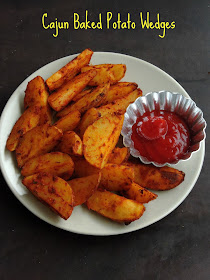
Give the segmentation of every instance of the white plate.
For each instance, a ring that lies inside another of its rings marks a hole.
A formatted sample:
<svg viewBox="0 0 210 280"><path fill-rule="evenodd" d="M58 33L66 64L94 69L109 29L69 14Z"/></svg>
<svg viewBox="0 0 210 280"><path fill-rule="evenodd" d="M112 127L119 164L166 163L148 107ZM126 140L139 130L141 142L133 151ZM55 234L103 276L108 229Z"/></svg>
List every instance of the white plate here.
<svg viewBox="0 0 210 280"><path fill-rule="evenodd" d="M116 235L134 231L148 226L161 219L173 211L187 196L192 189L200 173L204 157L205 145L204 140L201 144L200 150L193 154L191 158L185 162L181 162L174 167L185 172L185 181L173 190L162 192L157 192L158 198L150 203L146 204L146 210L143 216L138 220L126 226L111 221L93 212L88 210L83 206L75 207L72 216L66 221L60 218L45 206L40 203L32 194L28 192L21 182L20 170L18 169L14 155L5 149L6 140L14 124L20 115L23 109L24 92L28 82L36 76L39 75L46 79L77 55L73 55L59 59L46 65L28 77L15 91L10 98L5 107L1 117L0 128L0 158L1 170L8 185L14 194L22 204L26 206L30 211L43 220L59 228L72 232L90 235ZM91 60L91 64L114 63L124 63L127 67L127 71L123 80L131 82L136 82L143 91L143 94L153 91L165 90L177 92L189 97L185 90L171 77L163 71L149 63L133 57L121 54L102 52L95 52Z"/></svg>

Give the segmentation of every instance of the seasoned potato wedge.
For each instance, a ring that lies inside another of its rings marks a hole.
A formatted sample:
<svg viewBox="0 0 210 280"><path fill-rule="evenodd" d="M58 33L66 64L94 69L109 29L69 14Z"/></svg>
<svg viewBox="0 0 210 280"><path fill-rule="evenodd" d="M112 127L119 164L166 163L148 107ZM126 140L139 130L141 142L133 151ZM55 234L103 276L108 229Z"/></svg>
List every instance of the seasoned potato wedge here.
<svg viewBox="0 0 210 280"><path fill-rule="evenodd" d="M109 157L108 162L109 163L118 164L118 165L122 164L122 163L127 161L130 155L130 151L129 148L125 147L121 148L117 147L116 148L115 147Z"/></svg>
<svg viewBox="0 0 210 280"><path fill-rule="evenodd" d="M52 175L60 177L64 179L64 180L68 180L71 176L73 174L74 168L74 163L70 156L66 154L59 152L50 152L52 153L47 153L31 159L26 162L23 167L21 171L22 176L27 177L25 176L29 176L33 174L44 172L50 173Z"/></svg>
<svg viewBox="0 0 210 280"><path fill-rule="evenodd" d="M174 168L166 166L162 167L156 167L152 165L135 164L135 163L128 162L125 165L133 167L135 175L135 177L134 181L142 187L154 190L168 190L174 188L183 182L185 176L184 172L178 170Z"/></svg>
<svg viewBox="0 0 210 280"><path fill-rule="evenodd" d="M96 174L81 178L78 178L68 181L68 183L71 187L73 191L74 195L74 206L80 205L86 202L96 190L98 187L100 180L101 176L100 172L97 174Z"/></svg>
<svg viewBox="0 0 210 280"><path fill-rule="evenodd" d="M88 64L89 64L90 60L92 56L93 52L91 49L85 49L84 51L71 61L59 70L46 80L46 83L48 87L51 92L57 89L70 80L80 72L81 68Z"/></svg>
<svg viewBox="0 0 210 280"><path fill-rule="evenodd" d="M56 150L61 152L69 154L69 155L82 156L83 152L83 144L81 138L73 131L68 131L64 132L64 133L61 141L56 148Z"/></svg>
<svg viewBox="0 0 210 280"><path fill-rule="evenodd" d="M148 203L148 202L157 198L157 195L144 188L137 184L133 182L128 188L121 191L121 194L125 197L136 201L140 203Z"/></svg>
<svg viewBox="0 0 210 280"><path fill-rule="evenodd" d="M63 132L67 131L71 131L75 129L79 123L81 118L81 115L79 111L77 110L73 111L72 111L63 117L58 120L54 125L55 126L62 130Z"/></svg>
<svg viewBox="0 0 210 280"><path fill-rule="evenodd" d="M27 108L35 105L41 107L40 112L40 125L47 123L51 124L52 122L52 112L50 107L48 103L48 100L49 94L44 81L42 77L38 76L31 80L28 84L25 92L24 105L25 110Z"/></svg>
<svg viewBox="0 0 210 280"><path fill-rule="evenodd" d="M38 106L33 106L24 111L24 112L17 121L13 127L13 128L7 140L6 146L8 150L13 151L15 150L19 142L20 137L25 134L25 133L38 125L40 120L40 107Z"/></svg>
<svg viewBox="0 0 210 280"><path fill-rule="evenodd" d="M82 74L83 73L90 70L91 69L95 69L97 70L97 74L89 83L90 86L97 86L101 84L109 82L110 84L114 84L116 83L124 77L126 70L126 65L122 64L102 64L100 65L86 66L81 69Z"/></svg>
<svg viewBox="0 0 210 280"><path fill-rule="evenodd" d="M84 157L73 157L74 165L75 167L74 172L74 176L77 177L81 178L82 177L86 177L90 175L99 173L101 171L100 169L93 166L86 161Z"/></svg>
<svg viewBox="0 0 210 280"><path fill-rule="evenodd" d="M110 154L118 141L122 127L123 123L124 117L123 115L113 115L109 114L102 118L101 118L88 127L84 134L83 138L83 142L84 156L89 163L98 168L102 169L107 162Z"/></svg>
<svg viewBox="0 0 210 280"><path fill-rule="evenodd" d="M85 89L79 93L75 96L73 96L75 97L71 100L75 102L77 101L83 97L87 94L91 92L95 89L95 87L92 87Z"/></svg>
<svg viewBox="0 0 210 280"><path fill-rule="evenodd" d="M22 167L28 160L32 158L49 152L53 150L53 148L57 145L61 138L63 134L61 130L56 127L45 124L46 125L38 126L29 131L20 138L20 140L16 149L16 156L19 168L20 167Z"/></svg>
<svg viewBox="0 0 210 280"><path fill-rule="evenodd" d="M109 82L108 84L104 84L97 87L92 91L84 96L76 102L72 104L71 104L65 108L57 114L57 117L62 117L69 113L70 112L77 110L79 110L81 114L82 114L89 109L93 107L97 107L100 106L103 101L110 86Z"/></svg>
<svg viewBox="0 0 210 280"><path fill-rule="evenodd" d="M134 171L132 167L114 164L106 164L102 170L101 171L101 178L100 187L102 187L110 191L116 191L127 190L128 186L131 184L134 179Z"/></svg>
<svg viewBox="0 0 210 280"><path fill-rule="evenodd" d="M82 118L80 123L77 128L77 132L80 136L82 138L88 126L92 124L101 117L103 117L108 114L124 114L129 104L135 101L138 97L142 95L142 91L139 89L137 89L125 96L125 97L117 99L111 103L108 104L97 108L92 108L87 111Z"/></svg>
<svg viewBox="0 0 210 280"><path fill-rule="evenodd" d="M144 205L137 202L133 200L128 199L118 195L105 190L96 190L93 194L87 201L87 207L92 210L114 221L121 223L125 223L127 224L140 218L143 214L145 210L145 209Z"/></svg>
<svg viewBox="0 0 210 280"><path fill-rule="evenodd" d="M117 99L122 98L129 94L131 92L137 89L138 85L136 83L122 82L115 83L117 84L111 86L106 95L104 100L103 101L103 105L105 105L112 102Z"/></svg>
<svg viewBox="0 0 210 280"><path fill-rule="evenodd" d="M51 208L55 212L64 219L67 220L70 216L73 210L74 200L74 196L71 188L67 182L60 178L47 173L38 173L40 174L35 174L24 178L22 182L32 193L35 196L43 203Z"/></svg>
<svg viewBox="0 0 210 280"><path fill-rule="evenodd" d="M78 75L56 91L51 94L48 99L48 102L52 108L56 111L61 111L66 106L67 106L74 96L85 88L91 79L95 76L97 72L93 68L93 70L88 71L79 75Z"/></svg>

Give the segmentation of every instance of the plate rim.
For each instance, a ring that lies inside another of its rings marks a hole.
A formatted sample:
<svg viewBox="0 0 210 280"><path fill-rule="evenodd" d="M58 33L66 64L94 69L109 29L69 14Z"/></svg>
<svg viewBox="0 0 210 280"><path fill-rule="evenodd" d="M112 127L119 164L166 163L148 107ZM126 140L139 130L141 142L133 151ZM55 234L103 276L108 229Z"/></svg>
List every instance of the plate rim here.
<svg viewBox="0 0 210 280"><path fill-rule="evenodd" d="M192 190L196 183L198 179L202 169L204 161L205 153L205 138L201 143L199 151L201 154L202 161L197 172L197 176L194 178L193 182L190 187L186 193L169 211L165 212L160 216L156 219L147 223L143 226L138 228L127 228L127 231L108 233L89 233L78 230L64 228L62 225L57 225L49 220L47 217L43 217L38 213L34 210L28 207L27 203L25 201L24 196L20 196L13 187L9 179L3 163L2 153L0 148L0 166L2 174L8 186L17 199L32 213L37 217L42 220L55 227L69 232L78 234L94 236L108 236L119 235L137 231L156 223L164 218L173 212L186 198ZM0 136L1 134L2 126L5 116L7 112L7 109L15 96L24 83L26 83L32 79L36 72L41 70L45 67L49 66L54 63L60 60L64 60L68 58L72 59L78 55L79 53L73 54L59 58L48 63L39 68L32 73L24 80L18 86L11 95L3 109L0 118ZM160 72L163 74L173 82L177 83L181 88L188 98L191 98L186 91L178 81L160 68L151 63L136 57L129 55L121 53L111 52L99 52L95 51L93 55L95 54L106 55L108 54L127 57L131 59L139 61L144 64L148 65L155 70Z"/></svg>

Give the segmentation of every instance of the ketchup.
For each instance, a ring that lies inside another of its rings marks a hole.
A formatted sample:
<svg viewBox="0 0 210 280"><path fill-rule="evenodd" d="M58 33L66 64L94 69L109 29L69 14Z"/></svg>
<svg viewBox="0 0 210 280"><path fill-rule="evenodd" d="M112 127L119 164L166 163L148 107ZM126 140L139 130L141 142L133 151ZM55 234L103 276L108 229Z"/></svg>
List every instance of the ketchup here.
<svg viewBox="0 0 210 280"><path fill-rule="evenodd" d="M142 116L137 118L136 122L132 127L132 133L131 138L134 144L135 149L138 150L141 155L149 160L160 164L169 163L181 158L187 152L190 145L190 132L188 127L184 120L181 117L174 113L161 110L155 110L151 112L147 112Z"/></svg>

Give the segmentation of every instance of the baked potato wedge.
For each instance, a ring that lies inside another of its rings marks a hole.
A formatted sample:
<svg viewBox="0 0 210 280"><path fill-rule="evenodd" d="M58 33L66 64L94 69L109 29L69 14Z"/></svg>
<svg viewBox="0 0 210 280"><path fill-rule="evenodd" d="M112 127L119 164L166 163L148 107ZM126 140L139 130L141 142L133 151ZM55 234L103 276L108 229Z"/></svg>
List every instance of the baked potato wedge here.
<svg viewBox="0 0 210 280"><path fill-rule="evenodd" d="M109 82L110 84L114 84L116 83L124 77L126 70L126 65L124 64L102 64L100 65L86 66L81 69L82 74L83 73L90 70L91 69L95 69L97 70L97 74L89 83L90 86L97 86L101 84Z"/></svg>
<svg viewBox="0 0 210 280"><path fill-rule="evenodd" d="M130 155L130 151L129 148L125 147L121 148L117 147L115 147L109 157L108 162L109 163L117 164L119 165L127 161Z"/></svg>
<svg viewBox="0 0 210 280"><path fill-rule="evenodd" d="M123 115L113 115L109 114L104 117L99 119L89 126L85 132L83 138L83 144L84 156L87 161L92 165L96 167L101 169L105 166L112 151L118 141L122 127L123 123L124 117Z"/></svg>
<svg viewBox="0 0 210 280"><path fill-rule="evenodd" d="M35 174L24 178L22 181L29 191L31 191L33 195L37 197L41 202L48 206L61 217L66 220L70 217L73 210L74 200L74 196L71 188L67 182L60 178L47 173L38 173L40 174Z"/></svg>
<svg viewBox="0 0 210 280"><path fill-rule="evenodd" d="M101 117L103 117L108 114L124 114L129 104L135 101L138 97L142 95L142 91L139 89L137 89L125 96L125 97L117 99L111 103L108 104L97 108L92 108L87 111L82 118L77 128L77 132L80 136L82 138L88 126L92 124Z"/></svg>
<svg viewBox="0 0 210 280"><path fill-rule="evenodd" d="M48 87L51 92L57 89L67 82L73 78L80 72L81 68L88 64L89 64L90 60L92 56L93 52L91 49L85 49L84 51L71 61L51 76L46 80L46 83Z"/></svg>
<svg viewBox="0 0 210 280"><path fill-rule="evenodd" d="M19 168L20 167L21 167L30 159L49 152L53 150L53 148L57 145L61 138L63 134L61 130L54 126L50 126L49 124L45 124L45 125L35 127L29 131L20 138L20 140L16 149L16 156Z"/></svg>
<svg viewBox="0 0 210 280"><path fill-rule="evenodd" d="M79 123L81 119L81 115L79 111L77 110L69 112L67 115L66 115L58 120L54 125L55 126L63 131L63 132L68 131L72 131L76 128Z"/></svg>
<svg viewBox="0 0 210 280"><path fill-rule="evenodd" d="M31 159L26 162L23 167L21 171L22 176L26 177L35 174L43 172L49 173L52 175L60 177L64 179L64 180L68 180L72 175L74 170L74 163L70 156L66 154L59 152L50 152L52 153L47 153Z"/></svg>
<svg viewBox="0 0 210 280"><path fill-rule="evenodd" d="M100 214L105 217L117 222L122 223L128 224L140 218L143 214L145 210L145 209L144 205L137 202L133 200L128 199L118 195L105 190L97 189L93 194L87 201L86 204L88 208Z"/></svg>
<svg viewBox="0 0 210 280"><path fill-rule="evenodd" d="M74 165L74 176L79 178L84 177L90 176L90 175L99 173L101 171L100 169L93 166L86 161L84 157L73 157Z"/></svg>
<svg viewBox="0 0 210 280"><path fill-rule="evenodd" d="M129 162L124 164L127 166L133 167L135 175L134 181L142 187L154 190L168 190L174 188L183 182L185 176L184 172L178 170L174 168L166 166L162 167L156 167L152 165L134 164L136 163L133 163Z"/></svg>
<svg viewBox="0 0 210 280"><path fill-rule="evenodd" d="M61 141L56 148L56 150L70 155L78 156L82 156L83 154L83 145L82 141L78 135L73 131L66 131L64 133Z"/></svg>
<svg viewBox="0 0 210 280"><path fill-rule="evenodd" d="M97 87L92 91L84 96L76 102L72 104L71 104L62 110L63 111L58 112L57 117L62 117L69 113L70 112L77 110L82 114L89 109L93 107L97 107L100 106L103 101L110 86L109 82L108 84L104 84Z"/></svg>
<svg viewBox="0 0 210 280"><path fill-rule="evenodd" d="M60 111L66 107L75 95L83 90L87 85L90 81L96 75L97 71L93 69L91 70L86 72L78 75L71 80L65 84L60 88L52 93L48 98L48 102L52 108L56 111Z"/></svg>
<svg viewBox="0 0 210 280"><path fill-rule="evenodd" d="M157 195L144 188L137 184L133 182L132 184L125 189L120 192L124 197L134 200L140 203L148 203L148 202L157 198Z"/></svg>
<svg viewBox="0 0 210 280"><path fill-rule="evenodd" d="M51 124L52 122L52 112L50 107L48 103L48 99L49 95L47 88L43 79L41 76L37 76L28 83L27 86L25 93L24 102L24 106L25 110L27 108L35 105L41 107L40 112L40 125L47 123Z"/></svg>
<svg viewBox="0 0 210 280"><path fill-rule="evenodd" d="M74 195L74 206L77 206L82 204L86 202L96 190L98 187L100 180L101 176L100 171L99 173L91 175L86 177L73 179L73 180L68 181L68 183L71 187L73 191Z"/></svg>
<svg viewBox="0 0 210 280"><path fill-rule="evenodd" d="M25 133L38 125L40 121L40 112L41 108L38 106L33 106L24 111L24 112L17 121L13 127L13 128L7 140L6 146L8 150L13 151L15 150L19 142L21 135L22 137Z"/></svg>
<svg viewBox="0 0 210 280"><path fill-rule="evenodd" d="M74 97L72 100L74 102L78 101L80 99L86 95L87 94L91 92L96 88L94 87L89 87L91 88L87 88L82 91L75 96Z"/></svg>

